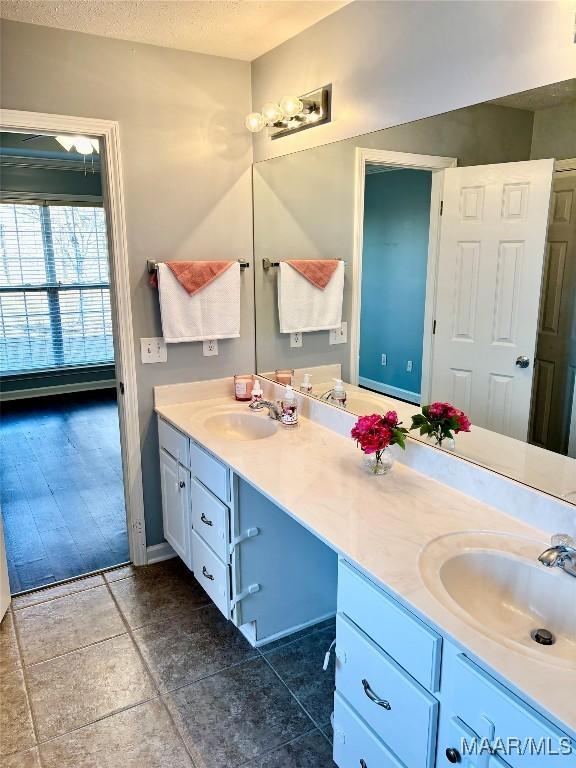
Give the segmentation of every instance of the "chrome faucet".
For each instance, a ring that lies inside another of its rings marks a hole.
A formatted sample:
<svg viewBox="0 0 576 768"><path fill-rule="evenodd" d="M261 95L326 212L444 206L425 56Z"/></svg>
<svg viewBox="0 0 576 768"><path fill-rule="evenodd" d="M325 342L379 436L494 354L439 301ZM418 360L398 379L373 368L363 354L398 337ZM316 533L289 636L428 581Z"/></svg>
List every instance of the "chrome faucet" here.
<svg viewBox="0 0 576 768"><path fill-rule="evenodd" d="M277 404L271 401L265 400L253 401L255 402L250 403L249 409L257 411L267 407L269 417L274 420L280 420L280 412L279 408Z"/></svg>
<svg viewBox="0 0 576 768"><path fill-rule="evenodd" d="M551 542L552 546L545 550L538 558L539 562L548 567L559 567L571 576L576 577L576 539L566 534L557 534L552 537Z"/></svg>

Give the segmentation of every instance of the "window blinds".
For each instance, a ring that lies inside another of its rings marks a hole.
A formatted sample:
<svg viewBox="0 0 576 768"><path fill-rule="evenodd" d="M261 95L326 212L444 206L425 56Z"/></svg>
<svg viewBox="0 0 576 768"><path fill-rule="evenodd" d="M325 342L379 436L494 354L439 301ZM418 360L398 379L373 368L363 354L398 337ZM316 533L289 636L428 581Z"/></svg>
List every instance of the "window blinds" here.
<svg viewBox="0 0 576 768"><path fill-rule="evenodd" d="M114 362L111 316L106 227L104 210L100 207L66 204L3 202L0 206L0 374L8 374Z"/></svg>

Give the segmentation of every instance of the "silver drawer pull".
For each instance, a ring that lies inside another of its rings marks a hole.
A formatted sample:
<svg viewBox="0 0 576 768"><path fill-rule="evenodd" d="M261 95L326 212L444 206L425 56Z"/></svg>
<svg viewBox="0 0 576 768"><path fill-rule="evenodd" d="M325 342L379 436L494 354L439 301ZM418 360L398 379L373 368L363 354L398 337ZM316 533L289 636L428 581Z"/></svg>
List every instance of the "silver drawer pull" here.
<svg viewBox="0 0 576 768"><path fill-rule="evenodd" d="M210 580L214 580L214 576L208 573L208 572L205 566L203 566L202 571L203 576L208 579Z"/></svg>
<svg viewBox="0 0 576 768"><path fill-rule="evenodd" d="M374 703L382 707L386 710L391 710L391 705L387 700L379 698L374 692L366 679L362 679L362 683L366 696Z"/></svg>
<svg viewBox="0 0 576 768"><path fill-rule="evenodd" d="M209 526L213 526L213 522L207 518L206 517L204 513L202 513L200 518L203 523Z"/></svg>

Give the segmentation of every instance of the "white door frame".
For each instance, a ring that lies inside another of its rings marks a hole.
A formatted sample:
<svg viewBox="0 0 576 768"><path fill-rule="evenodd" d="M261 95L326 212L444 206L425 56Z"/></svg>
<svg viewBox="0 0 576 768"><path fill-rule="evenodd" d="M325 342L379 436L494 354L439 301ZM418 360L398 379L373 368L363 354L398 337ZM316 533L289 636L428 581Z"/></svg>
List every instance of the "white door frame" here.
<svg viewBox="0 0 576 768"><path fill-rule="evenodd" d="M405 168L411 169L432 171L431 208L428 253L422 369L421 398L423 402L428 399L431 379L432 341L432 331L434 310L436 295L436 282L440 225L440 212L443 184L443 169L457 166L457 158L406 153L357 147L356 151L355 164L355 184L353 264L351 289L352 294L350 352L350 382L357 386L359 378L360 326L364 209L366 164L376 164L399 169Z"/></svg>
<svg viewBox="0 0 576 768"><path fill-rule="evenodd" d="M0 129L14 132L83 135L97 137L100 141L103 199L107 221L111 275L111 298L116 370L119 391L121 382L125 391L120 395L119 415L128 537L131 561L137 566L147 563L137 390L127 246L119 126L118 122L88 118L2 109L0 113Z"/></svg>

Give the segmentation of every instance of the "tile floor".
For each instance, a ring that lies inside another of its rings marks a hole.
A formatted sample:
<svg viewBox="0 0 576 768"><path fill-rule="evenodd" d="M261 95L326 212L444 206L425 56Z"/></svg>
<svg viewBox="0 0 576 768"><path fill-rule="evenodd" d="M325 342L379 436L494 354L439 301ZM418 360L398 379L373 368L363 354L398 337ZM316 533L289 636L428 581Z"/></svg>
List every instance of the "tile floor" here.
<svg viewBox="0 0 576 768"><path fill-rule="evenodd" d="M0 762L4 768L251 768L333 768L329 725L334 684L334 668L322 673L323 656L335 634L333 620L255 651L237 629L223 618L182 563L177 559L142 568L126 567L15 598L0 626Z"/></svg>
<svg viewBox="0 0 576 768"><path fill-rule="evenodd" d="M114 389L87 393L3 403L0 427L0 493L12 593L31 589L129 561L116 399Z"/></svg>

